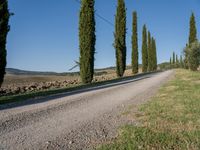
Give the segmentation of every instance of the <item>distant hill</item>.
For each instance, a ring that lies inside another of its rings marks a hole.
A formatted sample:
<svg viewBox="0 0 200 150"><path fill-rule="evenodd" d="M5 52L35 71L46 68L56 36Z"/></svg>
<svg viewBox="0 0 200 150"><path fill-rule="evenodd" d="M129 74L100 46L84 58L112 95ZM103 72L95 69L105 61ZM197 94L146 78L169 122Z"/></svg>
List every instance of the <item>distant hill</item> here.
<svg viewBox="0 0 200 150"><path fill-rule="evenodd" d="M61 76L69 75L70 76L79 75L79 72L65 72L61 73L53 72L47 72L35 71L31 71L23 70L12 68L7 68L6 70L6 74L17 75L44 75L48 76L52 75ZM95 69L95 75L107 74L107 71L105 70L112 70L116 68L114 67L108 67L110 68L99 69Z"/></svg>
<svg viewBox="0 0 200 150"><path fill-rule="evenodd" d="M57 76L61 75L59 76L64 75L78 75L79 73L78 72L66 73L61 73L51 72L47 72L33 71L29 71L17 69L11 68L7 68L6 71L7 74L20 75L59 75Z"/></svg>
<svg viewBox="0 0 200 150"><path fill-rule="evenodd" d="M53 72L48 72L34 71L30 71L18 69L12 68L7 68L6 71L7 74L18 75L48 75L46 76L53 75L60 76L67 75L71 75L71 76L75 75L79 75L79 72L65 72L61 73ZM113 66L110 67L97 69L95 69L95 75L98 75L107 74L107 70L115 70L115 67L111 67ZM127 69L131 69L131 66L129 65L128 64ZM138 66L141 67L141 65Z"/></svg>

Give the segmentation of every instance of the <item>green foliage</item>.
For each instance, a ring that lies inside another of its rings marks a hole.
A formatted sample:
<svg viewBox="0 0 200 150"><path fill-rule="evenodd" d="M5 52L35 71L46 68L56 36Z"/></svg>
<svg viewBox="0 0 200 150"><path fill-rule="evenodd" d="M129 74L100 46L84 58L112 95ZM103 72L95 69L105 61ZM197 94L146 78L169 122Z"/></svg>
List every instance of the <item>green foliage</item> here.
<svg viewBox="0 0 200 150"><path fill-rule="evenodd" d="M151 36L150 32L148 32L148 71L153 71L157 70L157 53L156 44L156 40L152 37Z"/></svg>
<svg viewBox="0 0 200 150"><path fill-rule="evenodd" d="M173 65L175 65L175 61L176 63L175 58L175 52L173 52L173 60L172 61Z"/></svg>
<svg viewBox="0 0 200 150"><path fill-rule="evenodd" d="M158 65L158 66L160 70L166 70L171 69L171 66L169 62L165 62Z"/></svg>
<svg viewBox="0 0 200 150"><path fill-rule="evenodd" d="M195 17L193 12L190 18L190 21L189 34L188 44L186 44L186 47L190 47L192 44L193 43L197 41L197 31ZM189 56L187 52L187 51L184 50L184 56L185 54L184 59L184 67L187 69L191 68L189 66Z"/></svg>
<svg viewBox="0 0 200 150"><path fill-rule="evenodd" d="M8 24L10 15L8 8L8 4L7 0L0 0L0 88L2 84L4 79L5 72L5 68L7 63L6 60L7 52L6 47L7 35L9 31L10 28Z"/></svg>
<svg viewBox="0 0 200 150"><path fill-rule="evenodd" d="M176 55L176 67L178 68L180 64L179 63L178 55Z"/></svg>
<svg viewBox="0 0 200 150"><path fill-rule="evenodd" d="M198 68L200 64L200 43L196 41L196 42L193 43L186 47L185 50L184 50L187 55L187 59L189 67L192 71L196 71Z"/></svg>
<svg viewBox="0 0 200 150"><path fill-rule="evenodd" d="M177 56L176 54L176 64L179 64L178 54Z"/></svg>
<svg viewBox="0 0 200 150"><path fill-rule="evenodd" d="M142 47L142 70L143 72L147 72L148 66L148 57L147 42L147 29L145 24L143 27L143 32Z"/></svg>
<svg viewBox="0 0 200 150"><path fill-rule="evenodd" d="M95 26L94 7L94 0L82 0L80 13L79 30L79 39L80 57L80 75L83 83L91 83L93 79L94 69L94 63L95 45L96 41L95 30Z"/></svg>
<svg viewBox="0 0 200 150"><path fill-rule="evenodd" d="M170 60L172 62L170 64L170 68L184 68L184 61L182 55L180 55L180 60L178 56L178 55L175 54L175 52L173 52L173 61L170 56Z"/></svg>
<svg viewBox="0 0 200 150"><path fill-rule="evenodd" d="M156 41L153 37L152 40L152 53L153 57L152 55L153 63L153 71L156 71L157 69L157 54Z"/></svg>
<svg viewBox="0 0 200 150"><path fill-rule="evenodd" d="M138 73L139 66L138 61L138 39L137 24L137 12L133 12L133 27L132 31L133 29L132 33L133 31L132 36L132 73L134 74Z"/></svg>
<svg viewBox="0 0 200 150"><path fill-rule="evenodd" d="M180 68L184 68L184 62L181 54L180 56Z"/></svg>
<svg viewBox="0 0 200 150"><path fill-rule="evenodd" d="M189 41L189 47L193 42L197 41L197 34L196 23L194 14L193 12L190 18L190 26Z"/></svg>
<svg viewBox="0 0 200 150"><path fill-rule="evenodd" d="M184 48L183 53L184 51L184 58L183 63L184 61L184 67L185 69L189 69L188 57L186 52ZM186 44L186 48L187 47L190 45Z"/></svg>
<svg viewBox="0 0 200 150"><path fill-rule="evenodd" d="M152 41L153 41L151 35L150 31L149 33L148 31L148 47L147 45L148 49L148 71L153 71L153 53L152 44L153 46Z"/></svg>
<svg viewBox="0 0 200 150"><path fill-rule="evenodd" d="M118 0L117 13L116 11L115 22L115 43L114 43L116 51L116 72L118 77L122 77L126 68L126 9L124 0Z"/></svg>
<svg viewBox="0 0 200 150"><path fill-rule="evenodd" d="M171 61L170 68L181 68L181 65L182 65L182 69L184 65L184 63L181 55L180 57L180 61L178 55L174 53L176 52L173 52L172 56L172 60L170 57ZM181 63L182 63L182 64L181 64Z"/></svg>

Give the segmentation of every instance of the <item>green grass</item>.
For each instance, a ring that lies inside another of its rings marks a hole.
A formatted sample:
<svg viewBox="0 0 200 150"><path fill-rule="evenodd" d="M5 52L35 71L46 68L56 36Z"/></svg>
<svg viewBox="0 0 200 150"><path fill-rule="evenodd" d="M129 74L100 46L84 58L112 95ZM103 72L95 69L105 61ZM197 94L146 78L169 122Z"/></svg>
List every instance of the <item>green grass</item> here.
<svg viewBox="0 0 200 150"><path fill-rule="evenodd" d="M160 89L159 93L149 102L141 106L140 109L142 115L138 115L137 119L142 124L139 126L126 126L120 129L119 137L115 140L107 144L100 146L99 150L135 150L139 149L144 150L167 150L171 149L180 150L200 150L200 72L192 72L185 70L178 69L176 72L175 78ZM133 114L133 118L137 116Z"/></svg>
<svg viewBox="0 0 200 150"><path fill-rule="evenodd" d="M154 73L155 72L151 72L149 73L145 73L132 76L131 76L120 78L115 79L111 80L104 81L92 83L91 84L87 84L83 85L84 84L76 85L69 87L57 89L47 90L32 92L21 94L14 95L8 96L4 96L0 97L0 105L9 103L13 102L24 101L29 99L45 97L45 96L49 96L53 95L58 94L69 92L77 91L78 90L82 90L88 88L97 87L95 86L100 86L108 84L115 83L120 81L132 79L148 74Z"/></svg>

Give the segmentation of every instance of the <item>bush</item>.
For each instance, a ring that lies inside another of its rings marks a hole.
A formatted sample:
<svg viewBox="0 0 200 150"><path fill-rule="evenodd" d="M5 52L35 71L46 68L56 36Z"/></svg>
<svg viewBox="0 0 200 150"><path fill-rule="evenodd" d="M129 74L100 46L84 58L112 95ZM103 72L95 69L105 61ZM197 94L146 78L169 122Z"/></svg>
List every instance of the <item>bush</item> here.
<svg viewBox="0 0 200 150"><path fill-rule="evenodd" d="M193 43L189 46L186 47L185 50L184 50L187 57L188 64L190 69L193 71L197 71L198 68L200 64L200 44L199 42L195 42Z"/></svg>

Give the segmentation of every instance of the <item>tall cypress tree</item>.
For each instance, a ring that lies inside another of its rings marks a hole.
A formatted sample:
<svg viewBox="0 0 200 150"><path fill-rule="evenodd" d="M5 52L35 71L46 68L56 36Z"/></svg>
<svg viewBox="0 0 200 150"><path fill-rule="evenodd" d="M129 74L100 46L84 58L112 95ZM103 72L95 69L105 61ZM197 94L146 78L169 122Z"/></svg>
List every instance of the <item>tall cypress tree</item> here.
<svg viewBox="0 0 200 150"><path fill-rule="evenodd" d="M174 66L175 64L175 52L173 52L173 59L172 62Z"/></svg>
<svg viewBox="0 0 200 150"><path fill-rule="evenodd" d="M118 0L117 13L116 11L115 22L115 42L116 56L116 72L118 77L122 77L126 68L126 9L124 0Z"/></svg>
<svg viewBox="0 0 200 150"><path fill-rule="evenodd" d="M152 33L148 32L148 71L153 71L153 57L152 44L152 39L151 34Z"/></svg>
<svg viewBox="0 0 200 150"><path fill-rule="evenodd" d="M178 55L176 55L176 67L179 67L179 62Z"/></svg>
<svg viewBox="0 0 200 150"><path fill-rule="evenodd" d="M186 44L186 48L188 46L190 47L192 44L193 43L196 41L197 41L197 31L195 17L194 13L192 13L190 19L189 35L188 44ZM188 69L189 67L189 59L188 61L189 57L189 52L187 51L185 51L185 56L184 63L185 61L184 65L185 63L185 68Z"/></svg>
<svg viewBox="0 0 200 150"><path fill-rule="evenodd" d="M138 73L138 67L139 69L138 64L138 39L137 24L137 12L133 12L133 22L132 33L133 31L132 36L132 73L134 74Z"/></svg>
<svg viewBox="0 0 200 150"><path fill-rule="evenodd" d="M143 27L142 45L142 70L143 72L147 72L148 66L148 58L147 43L147 29L145 24Z"/></svg>
<svg viewBox="0 0 200 150"><path fill-rule="evenodd" d="M9 23L9 19L10 15L8 8L8 1L6 0L0 0L0 88L3 82L5 73L5 69L7 62L6 60L7 52L6 48L7 36L8 33L10 28L8 24Z"/></svg>
<svg viewBox="0 0 200 150"><path fill-rule="evenodd" d="M181 54L180 57L180 67L183 68L184 68L184 64L183 59Z"/></svg>
<svg viewBox="0 0 200 150"><path fill-rule="evenodd" d="M80 15L79 28L79 38L80 56L80 72L81 78L83 83L91 83L93 79L94 69L94 63L95 45L96 41L95 30L95 22L94 9L94 5L95 1L93 0L82 0L81 5Z"/></svg>
<svg viewBox="0 0 200 150"><path fill-rule="evenodd" d="M157 43L155 39L155 54L156 60L155 58L155 63L156 67L155 65L156 69L157 71L158 62L157 58L158 60L157 53Z"/></svg>
<svg viewBox="0 0 200 150"><path fill-rule="evenodd" d="M189 69L189 64L188 55L187 48L189 45L190 44L186 44L186 46L184 50L184 56L185 54L184 58L183 63L184 61L184 67L185 69Z"/></svg>
<svg viewBox="0 0 200 150"><path fill-rule="evenodd" d="M152 56L153 60L153 71L156 71L157 69L157 54L156 41L153 37L152 40L152 52L153 58Z"/></svg>
<svg viewBox="0 0 200 150"><path fill-rule="evenodd" d="M189 41L189 46L194 42L197 40L197 34L196 23L194 14L193 12L190 18L190 26Z"/></svg>

